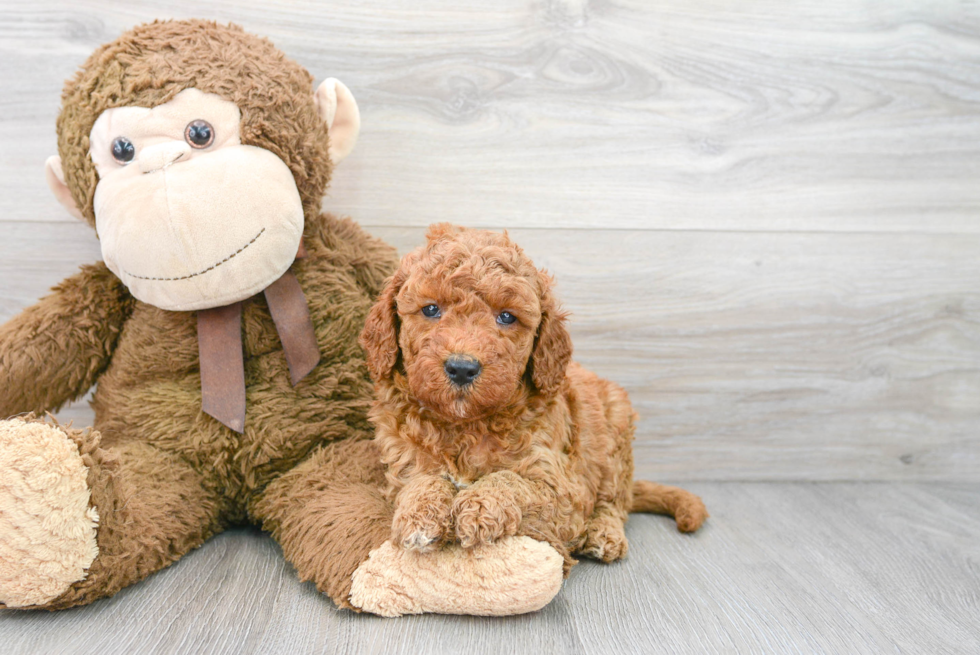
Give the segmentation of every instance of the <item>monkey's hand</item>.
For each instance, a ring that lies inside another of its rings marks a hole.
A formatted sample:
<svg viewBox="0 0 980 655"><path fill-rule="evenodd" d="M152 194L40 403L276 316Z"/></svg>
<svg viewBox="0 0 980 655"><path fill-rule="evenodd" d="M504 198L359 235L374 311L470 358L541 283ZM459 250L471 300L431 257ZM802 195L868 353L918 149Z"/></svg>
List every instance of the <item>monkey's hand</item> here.
<svg viewBox="0 0 980 655"><path fill-rule="evenodd" d="M119 279L102 262L82 267L78 273L57 285L50 294L0 327L0 418L20 413L53 411L68 401L78 398L91 388L108 363L116 344L123 324L131 312L134 302Z"/></svg>
<svg viewBox="0 0 980 655"><path fill-rule="evenodd" d="M369 557L353 574L349 601L355 608L383 616L429 613L485 615L501 616L537 611L551 601L561 588L563 576L563 556L548 544L525 536L503 538L496 542L465 549L454 543L428 554L396 547L389 541L372 551Z"/></svg>

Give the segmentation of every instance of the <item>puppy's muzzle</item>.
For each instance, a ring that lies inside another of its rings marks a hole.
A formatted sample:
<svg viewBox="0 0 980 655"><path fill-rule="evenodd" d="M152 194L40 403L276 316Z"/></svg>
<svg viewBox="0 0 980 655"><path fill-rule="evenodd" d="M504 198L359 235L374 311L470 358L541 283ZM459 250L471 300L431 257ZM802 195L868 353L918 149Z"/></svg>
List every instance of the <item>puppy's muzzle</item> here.
<svg viewBox="0 0 980 655"><path fill-rule="evenodd" d="M476 359L470 356L454 354L449 356L444 364L444 369L448 378L456 385L460 387L464 387L472 383L479 375L482 369L480 362Z"/></svg>

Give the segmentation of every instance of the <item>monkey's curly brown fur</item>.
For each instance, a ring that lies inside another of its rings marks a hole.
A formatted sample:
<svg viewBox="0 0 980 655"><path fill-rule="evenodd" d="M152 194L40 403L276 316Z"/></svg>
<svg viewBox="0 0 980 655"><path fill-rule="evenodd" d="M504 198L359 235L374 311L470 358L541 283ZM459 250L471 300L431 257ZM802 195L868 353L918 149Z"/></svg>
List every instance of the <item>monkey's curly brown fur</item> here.
<svg viewBox="0 0 980 655"><path fill-rule="evenodd" d="M94 223L92 200L98 178L88 154L89 131L102 110L120 106L156 107L190 86L236 103L241 111L241 141L271 151L290 167L304 204L306 257L291 267L306 295L322 359L314 371L293 387L280 341L263 295L243 301L243 344L248 413L243 435L233 432L202 412L196 314L162 310L136 300L103 263L88 266L56 287L51 294L0 327L0 419L18 413L52 411L94 386L95 431L84 446L92 503L99 515L98 554L85 578L42 606L50 610L84 604L109 595L172 563L232 523L256 522L272 532L304 579L311 579L340 604L347 605L351 574L387 536L391 513L380 493L381 476L367 415L373 392L357 337L372 303L397 262L393 249L366 234L352 221L320 213L319 204L331 172L327 129L318 116L312 96L312 76L262 38L206 21L174 21L142 25L97 50L65 88L58 126L63 170L75 201L90 223Z"/></svg>
<svg viewBox="0 0 980 655"><path fill-rule="evenodd" d="M663 512L675 516L681 531L695 531L708 516L699 498L680 489L632 480L634 413L624 390L571 362L572 344L549 279L506 235L463 229L444 224L431 228L426 245L406 256L373 308L361 337L379 396L371 412L395 510L391 537L397 545L425 551L455 539L465 548L511 535L527 535L552 544L566 559L566 574L576 552L608 562L626 556L627 542L623 528L630 510ZM470 358L481 366L471 383L454 381L446 364L449 356Z"/></svg>

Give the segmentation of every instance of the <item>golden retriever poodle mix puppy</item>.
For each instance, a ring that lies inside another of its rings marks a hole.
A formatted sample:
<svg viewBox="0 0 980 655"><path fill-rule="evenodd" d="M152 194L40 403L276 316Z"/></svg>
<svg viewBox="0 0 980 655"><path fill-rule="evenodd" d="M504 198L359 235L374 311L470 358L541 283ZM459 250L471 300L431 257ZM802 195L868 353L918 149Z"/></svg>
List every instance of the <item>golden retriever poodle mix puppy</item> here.
<svg viewBox="0 0 980 655"><path fill-rule="evenodd" d="M431 227L425 245L406 256L369 314L361 339L378 394L371 412L395 510L392 528L393 544L425 552L455 540L465 549L512 535L525 535L548 543L564 556L566 576L577 553L610 563L627 555L624 525L631 510L673 515L682 533L697 530L708 515L700 498L681 489L633 479L632 447L635 416L625 390L571 362L572 345L548 275L539 269L507 235L440 224Z"/></svg>

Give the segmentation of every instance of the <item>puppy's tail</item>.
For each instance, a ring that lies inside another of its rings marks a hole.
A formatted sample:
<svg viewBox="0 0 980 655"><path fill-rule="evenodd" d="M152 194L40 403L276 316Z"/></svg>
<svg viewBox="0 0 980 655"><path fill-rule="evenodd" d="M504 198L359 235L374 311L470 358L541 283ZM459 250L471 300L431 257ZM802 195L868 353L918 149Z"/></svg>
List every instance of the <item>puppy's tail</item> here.
<svg viewBox="0 0 980 655"><path fill-rule="evenodd" d="M658 484L648 481L638 480L633 482L633 499L631 507L631 512L644 512L668 515L674 518L679 531L687 533L696 531L709 516L705 506L700 497L680 488Z"/></svg>

